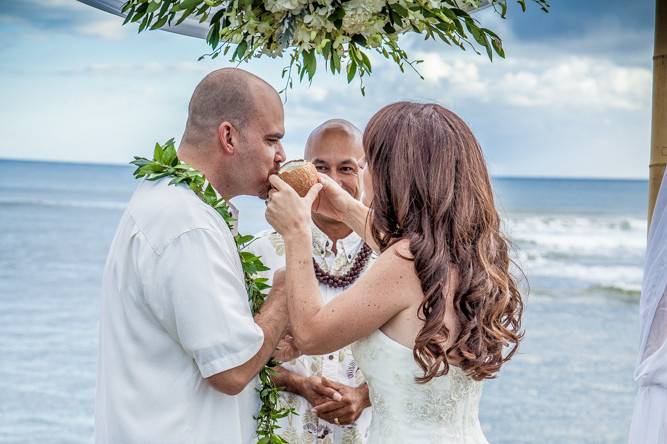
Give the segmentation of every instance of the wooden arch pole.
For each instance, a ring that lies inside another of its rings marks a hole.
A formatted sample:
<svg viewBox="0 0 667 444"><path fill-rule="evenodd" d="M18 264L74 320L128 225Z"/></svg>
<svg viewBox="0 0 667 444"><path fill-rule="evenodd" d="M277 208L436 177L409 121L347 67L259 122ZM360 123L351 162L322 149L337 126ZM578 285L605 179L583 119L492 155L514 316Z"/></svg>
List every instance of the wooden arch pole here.
<svg viewBox="0 0 667 444"><path fill-rule="evenodd" d="M649 192L648 215L648 226L650 226L653 211L667 161L667 0L656 0L655 35L653 66L652 120L651 147L649 170Z"/></svg>

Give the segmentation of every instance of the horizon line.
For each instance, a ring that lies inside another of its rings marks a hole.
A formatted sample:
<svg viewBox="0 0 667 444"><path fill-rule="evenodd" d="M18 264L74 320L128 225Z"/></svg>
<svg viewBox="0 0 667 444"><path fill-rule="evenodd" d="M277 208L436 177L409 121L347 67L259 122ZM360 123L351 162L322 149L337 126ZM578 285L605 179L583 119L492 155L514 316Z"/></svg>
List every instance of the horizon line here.
<svg viewBox="0 0 667 444"><path fill-rule="evenodd" d="M499 175L490 175L494 179L521 179L544 180L588 180L611 181L641 181L648 182L649 178L635 177L617 177L603 176L599 177L591 176L567 176L513 175L501 174ZM4 157L0 157L0 162L4 161L30 163L48 163L72 165L107 166L117 167L124 166L131 167L131 163L109 162L79 161L63 160L35 159Z"/></svg>

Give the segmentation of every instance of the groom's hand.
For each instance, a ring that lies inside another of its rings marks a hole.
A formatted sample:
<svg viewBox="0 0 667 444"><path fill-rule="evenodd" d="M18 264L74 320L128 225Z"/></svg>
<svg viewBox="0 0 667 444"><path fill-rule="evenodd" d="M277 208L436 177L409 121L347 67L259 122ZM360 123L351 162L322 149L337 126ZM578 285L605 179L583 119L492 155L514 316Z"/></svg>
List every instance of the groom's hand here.
<svg viewBox="0 0 667 444"><path fill-rule="evenodd" d="M363 384L358 387L352 387L322 378L324 386L335 390L343 396L340 400L331 399L323 403L316 406L313 411L318 417L327 421L333 424L345 425L354 423L359 417L365 408L371 406L367 384Z"/></svg>

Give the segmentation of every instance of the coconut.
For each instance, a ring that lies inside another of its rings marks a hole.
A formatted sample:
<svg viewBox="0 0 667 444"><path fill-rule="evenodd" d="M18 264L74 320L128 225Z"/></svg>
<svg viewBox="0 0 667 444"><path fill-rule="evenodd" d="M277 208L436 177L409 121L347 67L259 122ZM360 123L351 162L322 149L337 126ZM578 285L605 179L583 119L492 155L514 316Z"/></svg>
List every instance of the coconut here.
<svg viewBox="0 0 667 444"><path fill-rule="evenodd" d="M302 198L306 195L312 186L318 182L318 177L316 168L311 162L300 159L285 163L280 169L278 173L279 177L290 185Z"/></svg>

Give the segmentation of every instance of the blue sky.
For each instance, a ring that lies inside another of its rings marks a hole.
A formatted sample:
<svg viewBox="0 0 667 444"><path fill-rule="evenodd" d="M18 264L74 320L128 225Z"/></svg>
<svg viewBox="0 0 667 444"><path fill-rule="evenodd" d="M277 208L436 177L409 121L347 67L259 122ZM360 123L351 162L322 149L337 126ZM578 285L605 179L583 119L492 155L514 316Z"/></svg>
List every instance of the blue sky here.
<svg viewBox="0 0 667 444"><path fill-rule="evenodd" d="M457 112L467 121L482 144L493 175L529 176L646 178L650 137L651 62L653 43L653 0L551 0L552 12L545 14L532 4L524 15L514 4L505 21L488 9L477 15L478 21L502 35L508 58L489 61L486 57L409 37L402 40L412 55L425 60L420 69L426 81L411 73L403 74L391 64L375 56L373 74L367 81L367 97L362 97L356 84L348 85L344 79L318 74L311 85L298 83L287 96L285 145L290 157L299 157L309 131L327 118L347 118L362 128L379 107L398 100L436 101ZM224 61L196 61L207 49L204 41L160 31L137 34L134 26L121 27L121 19L71 0L4 0L0 16L0 157L92 162L126 163L135 154L149 154L155 141L181 137L189 98L194 86L209 71L229 64ZM280 74L287 61L267 59L241 65L281 89L283 84Z"/></svg>

